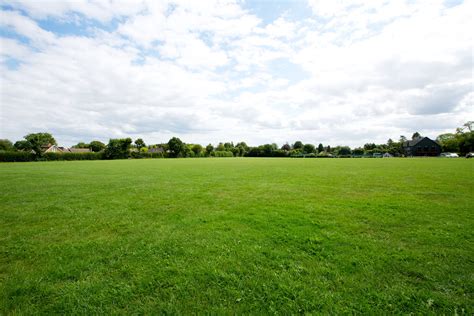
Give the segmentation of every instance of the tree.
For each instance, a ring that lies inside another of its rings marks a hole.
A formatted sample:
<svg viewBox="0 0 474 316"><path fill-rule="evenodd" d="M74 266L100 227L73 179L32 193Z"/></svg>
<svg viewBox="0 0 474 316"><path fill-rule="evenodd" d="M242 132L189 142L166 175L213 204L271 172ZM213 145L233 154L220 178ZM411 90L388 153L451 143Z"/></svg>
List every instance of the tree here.
<svg viewBox="0 0 474 316"><path fill-rule="evenodd" d="M216 148L215 150L218 151L225 151L225 148L223 143L221 141Z"/></svg>
<svg viewBox="0 0 474 316"><path fill-rule="evenodd" d="M364 144L364 150L372 150L376 148L377 146L376 147L375 143L368 143Z"/></svg>
<svg viewBox="0 0 474 316"><path fill-rule="evenodd" d="M447 152L459 152L459 139L458 135L451 133L446 133L438 136L436 140L441 146L442 147L442 151Z"/></svg>
<svg viewBox="0 0 474 316"><path fill-rule="evenodd" d="M291 146L287 143L286 143L281 147L281 150L288 151L292 150L291 149Z"/></svg>
<svg viewBox="0 0 474 316"><path fill-rule="evenodd" d="M24 140L20 140L20 141L15 142L14 147L16 150L21 151L30 151L32 150L31 145L28 141Z"/></svg>
<svg viewBox="0 0 474 316"><path fill-rule="evenodd" d="M473 132L474 130L474 121L469 121L464 124L463 125L464 129L466 129L470 132Z"/></svg>
<svg viewBox="0 0 474 316"><path fill-rule="evenodd" d="M226 142L224 145L224 150L227 151L232 151L232 150L234 147L233 143Z"/></svg>
<svg viewBox="0 0 474 316"><path fill-rule="evenodd" d="M408 140L407 139L404 135L401 135L399 141L399 142L403 144L404 143Z"/></svg>
<svg viewBox="0 0 474 316"><path fill-rule="evenodd" d="M249 146L244 142L240 142L236 144L236 147L240 147L244 149L246 152L249 148Z"/></svg>
<svg viewBox="0 0 474 316"><path fill-rule="evenodd" d="M6 139L0 139L0 150L6 151L10 151L14 150L13 144L10 140Z"/></svg>
<svg viewBox="0 0 474 316"><path fill-rule="evenodd" d="M321 142L318 146L318 153L320 153L324 151L324 147L322 143Z"/></svg>
<svg viewBox="0 0 474 316"><path fill-rule="evenodd" d="M49 146L58 144L56 142L56 141L53 136L49 133L33 133L29 134L24 137L28 144L25 145L35 152L36 156L41 157L43 153Z"/></svg>
<svg viewBox="0 0 474 316"><path fill-rule="evenodd" d="M195 144L192 146L192 150L196 156L200 155L203 149L203 147L199 144Z"/></svg>
<svg viewBox="0 0 474 316"><path fill-rule="evenodd" d="M186 150L186 146L179 138L175 137L173 137L168 141L168 145L170 152L170 156L175 158L177 157L181 157L185 156Z"/></svg>
<svg viewBox="0 0 474 316"><path fill-rule="evenodd" d="M338 153L336 153L340 156L344 156L351 155L351 151L350 147L346 146L343 146L338 149Z"/></svg>
<svg viewBox="0 0 474 316"><path fill-rule="evenodd" d="M352 152L354 155L361 156L364 154L364 149L362 148L355 148Z"/></svg>
<svg viewBox="0 0 474 316"><path fill-rule="evenodd" d="M89 144L83 142L79 142L79 143L71 147L74 148L89 148Z"/></svg>
<svg viewBox="0 0 474 316"><path fill-rule="evenodd" d="M99 141L91 141L89 145L89 148L94 152L99 152L105 149L106 145L103 143Z"/></svg>
<svg viewBox="0 0 474 316"><path fill-rule="evenodd" d="M300 141L296 141L293 145L293 149L301 149L299 150L303 149L303 143Z"/></svg>
<svg viewBox="0 0 474 316"><path fill-rule="evenodd" d="M412 140L414 140L421 137L420 133L419 132L415 132L412 136Z"/></svg>
<svg viewBox="0 0 474 316"><path fill-rule="evenodd" d="M303 152L306 154L313 153L315 150L315 146L311 144L305 144L303 147Z"/></svg>
<svg viewBox="0 0 474 316"><path fill-rule="evenodd" d="M146 147L146 145L144 141L142 140L144 139L139 138L137 139L136 139L134 143L136 148L139 150L144 147Z"/></svg>
<svg viewBox="0 0 474 316"><path fill-rule="evenodd" d="M248 145L244 142L240 142L238 143L237 143L233 151L234 152L234 156L238 156L242 157L247 153L249 149Z"/></svg>
<svg viewBox="0 0 474 316"><path fill-rule="evenodd" d="M206 155L209 156L214 150L214 146L212 144L208 144L206 147Z"/></svg>
<svg viewBox="0 0 474 316"><path fill-rule="evenodd" d="M130 138L126 138L122 139L110 139L108 144L105 150L105 154L104 155L106 159L123 159L128 158L130 153L129 151L132 143L132 139Z"/></svg>
<svg viewBox="0 0 474 316"><path fill-rule="evenodd" d="M463 127L457 129L456 132L456 137L458 141L459 147L459 152L463 155L468 153L474 151L474 130L473 132L474 121L469 121L464 124L463 123Z"/></svg>

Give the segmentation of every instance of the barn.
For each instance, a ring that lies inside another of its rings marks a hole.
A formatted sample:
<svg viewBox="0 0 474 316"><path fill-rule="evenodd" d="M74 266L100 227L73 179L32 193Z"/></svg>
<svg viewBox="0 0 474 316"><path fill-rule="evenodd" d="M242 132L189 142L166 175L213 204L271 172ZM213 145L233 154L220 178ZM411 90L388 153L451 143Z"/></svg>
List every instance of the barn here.
<svg viewBox="0 0 474 316"><path fill-rule="evenodd" d="M403 143L403 148L406 156L439 156L441 152L441 145L427 137L419 137L412 140Z"/></svg>

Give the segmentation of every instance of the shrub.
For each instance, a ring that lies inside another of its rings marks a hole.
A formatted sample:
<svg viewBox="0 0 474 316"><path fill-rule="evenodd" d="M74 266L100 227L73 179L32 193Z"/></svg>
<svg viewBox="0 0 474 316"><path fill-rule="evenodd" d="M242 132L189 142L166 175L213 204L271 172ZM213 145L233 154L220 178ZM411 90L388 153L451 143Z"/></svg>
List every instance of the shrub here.
<svg viewBox="0 0 474 316"><path fill-rule="evenodd" d="M17 151L0 151L0 162L21 162L34 161L35 159L35 154L29 152Z"/></svg>
<svg viewBox="0 0 474 316"><path fill-rule="evenodd" d="M141 152L131 152L131 157L135 159L150 158L164 158L164 157L163 153L159 153Z"/></svg>
<svg viewBox="0 0 474 316"><path fill-rule="evenodd" d="M215 151L211 153L211 156L214 157L233 157L233 153L230 151Z"/></svg>
<svg viewBox="0 0 474 316"><path fill-rule="evenodd" d="M42 158L42 160L49 161L62 161L83 160L99 160L103 158L103 154L99 152L99 153L94 152L80 153L60 153L48 152L50 153L45 153Z"/></svg>

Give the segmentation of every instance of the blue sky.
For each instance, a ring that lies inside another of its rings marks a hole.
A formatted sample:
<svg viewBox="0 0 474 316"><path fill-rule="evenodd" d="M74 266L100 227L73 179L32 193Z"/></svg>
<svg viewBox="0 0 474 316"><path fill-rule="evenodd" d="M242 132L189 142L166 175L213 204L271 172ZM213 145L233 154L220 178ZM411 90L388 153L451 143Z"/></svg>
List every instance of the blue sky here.
<svg viewBox="0 0 474 316"><path fill-rule="evenodd" d="M473 118L473 1L372 1L368 0L306 1L254 1L220 0L194 1L47 1L1 1L0 38L0 138L17 140L29 132L50 131L62 145L71 145L80 141L103 140L118 137L144 138L147 143L165 142L173 136L201 144L244 140L251 144L293 142L297 140L312 143L359 146L369 141L381 142L417 131L431 137L450 131Z"/></svg>

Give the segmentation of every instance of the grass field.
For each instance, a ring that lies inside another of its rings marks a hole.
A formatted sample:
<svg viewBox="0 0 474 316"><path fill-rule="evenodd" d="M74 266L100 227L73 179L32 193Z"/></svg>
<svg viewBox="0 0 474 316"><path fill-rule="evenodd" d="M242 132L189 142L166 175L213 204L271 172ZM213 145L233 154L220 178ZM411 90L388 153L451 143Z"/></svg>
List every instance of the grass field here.
<svg viewBox="0 0 474 316"><path fill-rule="evenodd" d="M174 159L27 163L0 163L0 314L105 313L278 313L419 313L474 314L474 160L455 159Z"/></svg>

